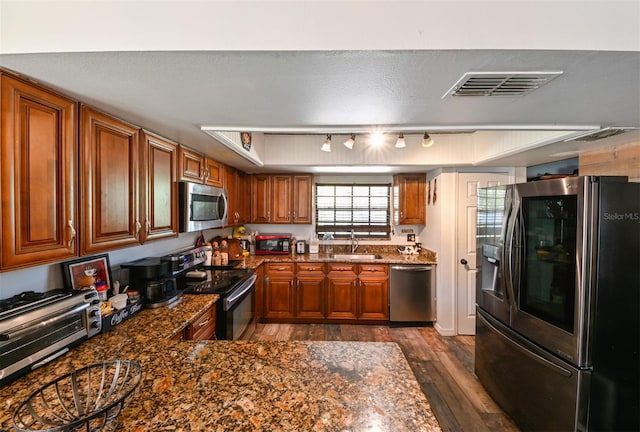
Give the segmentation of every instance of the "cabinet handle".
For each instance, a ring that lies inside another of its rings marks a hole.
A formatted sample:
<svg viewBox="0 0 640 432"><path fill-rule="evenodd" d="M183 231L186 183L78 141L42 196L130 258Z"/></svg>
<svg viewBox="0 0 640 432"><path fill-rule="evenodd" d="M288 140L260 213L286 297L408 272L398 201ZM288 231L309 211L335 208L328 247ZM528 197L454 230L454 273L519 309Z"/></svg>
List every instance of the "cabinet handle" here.
<svg viewBox="0 0 640 432"><path fill-rule="evenodd" d="M146 223L146 232L147 236L151 234L150 233L151 225L149 220L147 220Z"/></svg>
<svg viewBox="0 0 640 432"><path fill-rule="evenodd" d="M207 320L198 324L199 327L203 327L207 325L208 325L209 321L208 318Z"/></svg>
<svg viewBox="0 0 640 432"><path fill-rule="evenodd" d="M68 225L70 233L70 238L68 242L68 247L71 247L76 237L77 232L76 231L73 224L73 220L68 220Z"/></svg>
<svg viewBox="0 0 640 432"><path fill-rule="evenodd" d="M136 224L136 233L135 237L139 239L139 236L142 225L140 223L138 219L137 218L135 222Z"/></svg>
<svg viewBox="0 0 640 432"><path fill-rule="evenodd" d="M295 221L296 217L296 213L294 210L293 214L293 218Z"/></svg>

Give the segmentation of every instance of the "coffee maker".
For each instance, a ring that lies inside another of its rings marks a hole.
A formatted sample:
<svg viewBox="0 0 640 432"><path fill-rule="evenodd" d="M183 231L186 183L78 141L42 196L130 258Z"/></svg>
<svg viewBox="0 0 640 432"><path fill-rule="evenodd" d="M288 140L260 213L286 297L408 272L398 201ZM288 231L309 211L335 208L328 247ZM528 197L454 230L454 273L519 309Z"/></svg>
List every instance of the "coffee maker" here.
<svg viewBox="0 0 640 432"><path fill-rule="evenodd" d="M121 264L121 268L128 269L129 273L129 285L131 289L137 290L141 295L143 302L145 308L155 308L163 306L177 300L182 293L177 286L176 280L172 275L170 263L162 260L158 257L148 257Z"/></svg>

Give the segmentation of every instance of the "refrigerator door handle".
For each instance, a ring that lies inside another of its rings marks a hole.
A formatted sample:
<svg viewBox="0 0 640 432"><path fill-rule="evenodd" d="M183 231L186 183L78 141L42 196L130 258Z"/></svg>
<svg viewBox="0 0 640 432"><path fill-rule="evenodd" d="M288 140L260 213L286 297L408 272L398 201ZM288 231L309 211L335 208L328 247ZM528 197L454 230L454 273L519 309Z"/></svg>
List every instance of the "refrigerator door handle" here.
<svg viewBox="0 0 640 432"><path fill-rule="evenodd" d="M503 253L502 261L504 264L504 282L509 303L514 310L516 309L515 295L513 286L514 284L514 275L513 268L514 254L515 228L515 219L517 215L513 199L509 202L510 206L506 220L506 226Z"/></svg>

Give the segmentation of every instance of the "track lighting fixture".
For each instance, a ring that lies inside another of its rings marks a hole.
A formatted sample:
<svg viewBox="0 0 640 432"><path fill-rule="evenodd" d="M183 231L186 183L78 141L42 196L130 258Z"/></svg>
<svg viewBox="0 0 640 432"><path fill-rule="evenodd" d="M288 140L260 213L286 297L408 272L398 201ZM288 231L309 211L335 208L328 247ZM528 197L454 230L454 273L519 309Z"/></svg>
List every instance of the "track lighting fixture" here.
<svg viewBox="0 0 640 432"><path fill-rule="evenodd" d="M331 152L331 135L328 134L324 142L321 147L321 150L327 152Z"/></svg>
<svg viewBox="0 0 640 432"><path fill-rule="evenodd" d="M346 147L351 150L353 147L355 143L355 134L351 134L350 138L342 144Z"/></svg>
<svg viewBox="0 0 640 432"><path fill-rule="evenodd" d="M425 132L423 137L422 146L423 147L428 148L426 147L431 147L434 143L434 141L432 137L426 132Z"/></svg>
<svg viewBox="0 0 640 432"><path fill-rule="evenodd" d="M403 134L404 133L400 133L395 145L396 148L405 148L406 146L405 140Z"/></svg>

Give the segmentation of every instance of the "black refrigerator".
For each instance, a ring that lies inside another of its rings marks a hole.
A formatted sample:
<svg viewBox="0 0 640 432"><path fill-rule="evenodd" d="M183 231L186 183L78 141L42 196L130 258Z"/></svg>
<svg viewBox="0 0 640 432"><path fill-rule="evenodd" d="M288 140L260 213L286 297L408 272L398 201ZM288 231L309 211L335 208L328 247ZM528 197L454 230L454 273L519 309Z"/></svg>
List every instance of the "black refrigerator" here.
<svg viewBox="0 0 640 432"><path fill-rule="evenodd" d="M581 176L539 181L480 189L478 194L476 299L477 303L475 373L487 391L522 430L630 431L640 429L640 355L640 183L628 182L626 177L603 177Z"/></svg>

